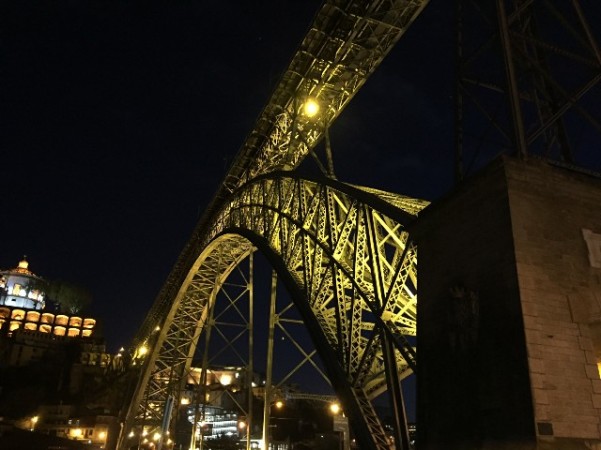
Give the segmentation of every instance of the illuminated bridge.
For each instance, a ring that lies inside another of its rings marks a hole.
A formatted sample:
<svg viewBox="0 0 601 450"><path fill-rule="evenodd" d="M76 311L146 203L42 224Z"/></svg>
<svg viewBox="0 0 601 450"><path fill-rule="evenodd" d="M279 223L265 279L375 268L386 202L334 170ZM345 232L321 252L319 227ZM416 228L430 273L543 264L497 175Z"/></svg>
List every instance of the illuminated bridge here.
<svg viewBox="0 0 601 450"><path fill-rule="evenodd" d="M400 382L416 369L417 249L407 228L428 202L341 182L335 178L328 128L424 8L428 0L326 0L210 204L185 247L137 335L134 362L141 367L130 402L124 413L119 449L135 447L143 436L157 436L157 446L167 448L194 359L202 359L202 374L195 402L202 404L207 395L204 386L211 363L210 340L219 334L228 347L238 354L246 373L247 400L252 401L252 372L265 364L254 360L253 345L254 310L252 256L258 249L274 268L268 322L268 334L284 321L285 311L276 311L276 279L282 280L317 352L306 352L305 363L318 356L362 449L410 448ZM540 127L527 137L528 130L514 125L528 119L519 109L521 82L515 77L516 69L506 51L507 96L512 99L508 123L495 123L496 130L508 125L518 132L502 134L522 153L545 137L548 152L562 142L558 117L566 111L558 87L554 105L538 97ZM521 25L520 37L529 30L520 20L533 2L517 2L512 14L500 14L499 30L507 51L511 27ZM307 156L313 157L323 175L312 179L301 178L295 171ZM271 376L273 344L267 350L267 382L264 397L266 411L274 398ZM385 430L374 401L385 397L392 417L389 429ZM249 405L239 405L250 426L255 418ZM499 93L495 83L481 82L479 88ZM461 165L465 152L458 152L458 180L464 176ZM582 88L569 95L569 103L586 92ZM222 331L227 325L238 328L234 335ZM269 417L265 411L263 419L265 441ZM461 85L466 99L470 84ZM497 2L498 11L505 11L502 0ZM202 411L197 408L196 419L202 420ZM242 282L228 281L236 274Z"/></svg>

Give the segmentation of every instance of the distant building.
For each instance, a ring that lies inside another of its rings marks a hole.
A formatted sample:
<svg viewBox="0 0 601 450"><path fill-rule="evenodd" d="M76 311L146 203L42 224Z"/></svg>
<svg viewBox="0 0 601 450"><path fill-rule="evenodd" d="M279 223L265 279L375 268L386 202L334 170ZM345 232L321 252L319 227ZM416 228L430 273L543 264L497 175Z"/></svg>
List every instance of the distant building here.
<svg viewBox="0 0 601 450"><path fill-rule="evenodd" d="M96 324L96 320L92 318L86 318L75 315L59 314L45 310L46 304L46 288L47 284L43 278L36 275L29 270L29 263L24 259L19 262L17 267L10 270L0 271L0 334L10 337L14 331L20 329L58 336L77 337L92 337Z"/></svg>
<svg viewBox="0 0 601 450"><path fill-rule="evenodd" d="M16 330L21 329L29 331L37 331L43 334L51 334L56 336L79 337L88 337L92 336L96 325L96 320L92 318L85 318L75 315L57 314L49 312L29 309L18 307L0 306L0 329L10 336Z"/></svg>
<svg viewBox="0 0 601 450"><path fill-rule="evenodd" d="M44 280L29 270L29 263L23 258L15 269L0 271L0 305L37 310L42 310L45 305L45 293L43 288Z"/></svg>
<svg viewBox="0 0 601 450"><path fill-rule="evenodd" d="M99 449L112 448L116 442L118 429L118 420L116 416L104 414L97 414L78 408L74 405L68 404L61 404L57 405L45 405L40 408L38 419L35 429L39 432L53 436L65 438L87 444L86 448L93 449Z"/></svg>

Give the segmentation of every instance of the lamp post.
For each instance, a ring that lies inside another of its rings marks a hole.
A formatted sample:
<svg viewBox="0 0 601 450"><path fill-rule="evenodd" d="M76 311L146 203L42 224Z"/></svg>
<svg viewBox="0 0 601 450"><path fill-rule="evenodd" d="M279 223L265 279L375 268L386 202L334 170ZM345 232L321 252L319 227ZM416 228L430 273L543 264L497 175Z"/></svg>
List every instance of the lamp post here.
<svg viewBox="0 0 601 450"><path fill-rule="evenodd" d="M350 442L348 418L343 414L340 404L336 403L331 403L329 407L330 412L333 414L333 431L338 432L342 439L340 439L340 445L342 450L350 450Z"/></svg>

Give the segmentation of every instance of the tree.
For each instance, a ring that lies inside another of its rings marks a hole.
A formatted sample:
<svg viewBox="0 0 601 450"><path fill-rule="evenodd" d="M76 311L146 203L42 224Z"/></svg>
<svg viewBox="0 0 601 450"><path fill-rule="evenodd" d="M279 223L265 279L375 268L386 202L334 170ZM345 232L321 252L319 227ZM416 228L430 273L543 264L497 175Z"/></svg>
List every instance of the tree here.
<svg viewBox="0 0 601 450"><path fill-rule="evenodd" d="M47 297L58 304L61 311L67 312L71 314L75 314L80 312L90 305L92 298L91 294L85 288L69 283L58 280L56 281L48 282Z"/></svg>

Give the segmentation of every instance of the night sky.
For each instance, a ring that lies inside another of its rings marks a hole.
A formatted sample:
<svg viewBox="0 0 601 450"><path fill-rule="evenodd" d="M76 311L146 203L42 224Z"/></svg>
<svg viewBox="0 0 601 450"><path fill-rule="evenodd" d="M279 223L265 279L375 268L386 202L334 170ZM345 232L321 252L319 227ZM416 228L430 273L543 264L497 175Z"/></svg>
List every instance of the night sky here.
<svg viewBox="0 0 601 450"><path fill-rule="evenodd" d="M183 246L288 63L320 4L317 0L185 2L105 1L57 1L18 0L1 3L1 77L0 180L4 205L0 229L0 269L12 268L26 254L33 272L49 279L61 279L84 285L93 295L92 315L102 320L110 351L127 344L142 321ZM449 189L452 172L452 40L451 15L438 2L429 6L330 130L336 169L339 179L431 200Z"/></svg>

